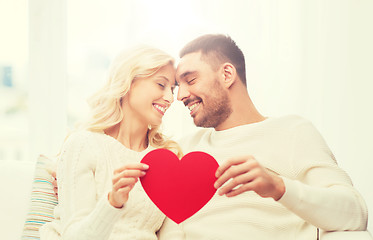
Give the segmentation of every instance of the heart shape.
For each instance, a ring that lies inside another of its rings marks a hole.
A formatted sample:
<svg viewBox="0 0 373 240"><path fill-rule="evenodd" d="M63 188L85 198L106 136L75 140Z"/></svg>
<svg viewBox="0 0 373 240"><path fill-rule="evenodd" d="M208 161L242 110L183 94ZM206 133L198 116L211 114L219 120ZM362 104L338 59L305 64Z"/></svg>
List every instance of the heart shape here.
<svg viewBox="0 0 373 240"><path fill-rule="evenodd" d="M178 224L182 222L196 213L212 198L216 191L214 184L216 180L215 173L219 165L211 155L203 152L191 152L184 156L181 160L172 152L166 149L157 149L150 152L144 156L141 162L149 165L146 175L140 178L141 183L146 193L153 202L165 215Z"/></svg>

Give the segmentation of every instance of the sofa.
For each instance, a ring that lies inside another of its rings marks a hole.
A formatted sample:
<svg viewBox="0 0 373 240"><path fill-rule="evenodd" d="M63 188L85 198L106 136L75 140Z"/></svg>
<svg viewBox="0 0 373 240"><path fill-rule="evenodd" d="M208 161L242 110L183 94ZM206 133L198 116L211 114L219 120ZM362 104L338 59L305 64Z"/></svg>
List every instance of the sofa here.
<svg viewBox="0 0 373 240"><path fill-rule="evenodd" d="M2 236L1 239L12 240L19 240L21 237L25 220L29 207L29 203L35 167L35 162L27 161L22 161L2 160L0 163L0 187L1 191L0 204L0 223Z"/></svg>
<svg viewBox="0 0 373 240"><path fill-rule="evenodd" d="M2 236L1 239L12 240L17 240L21 239L26 216L29 210L30 197L35 170L36 163L31 161L20 161L2 160L0 163L0 187L1 191L0 206L0 224ZM371 234L367 231L351 231L345 232L321 232L320 240L373 240Z"/></svg>

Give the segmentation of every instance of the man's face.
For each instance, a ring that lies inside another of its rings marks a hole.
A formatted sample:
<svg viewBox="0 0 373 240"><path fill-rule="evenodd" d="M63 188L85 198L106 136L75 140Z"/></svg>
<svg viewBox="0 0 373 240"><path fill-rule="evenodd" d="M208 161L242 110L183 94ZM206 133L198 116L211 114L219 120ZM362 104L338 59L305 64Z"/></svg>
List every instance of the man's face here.
<svg viewBox="0 0 373 240"><path fill-rule="evenodd" d="M220 80L223 78L223 72L213 70L211 66L208 63L201 59L201 53L199 52L188 54L181 58L181 59L176 72L176 80L179 85L178 95L177 96L178 100L183 101L184 105L187 106L190 111L190 115L193 117L195 125L201 127L217 127L227 119L232 111L227 91L223 86Z"/></svg>

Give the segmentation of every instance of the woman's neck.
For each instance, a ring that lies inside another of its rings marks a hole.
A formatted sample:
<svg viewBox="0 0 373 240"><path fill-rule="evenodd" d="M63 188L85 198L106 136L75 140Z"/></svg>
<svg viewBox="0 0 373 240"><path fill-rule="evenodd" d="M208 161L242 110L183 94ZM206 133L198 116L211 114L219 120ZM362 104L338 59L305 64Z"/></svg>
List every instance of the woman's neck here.
<svg viewBox="0 0 373 240"><path fill-rule="evenodd" d="M136 126L133 124L123 121L122 122L106 130L105 129L105 134L109 135L112 137L116 139L120 142L126 147L132 150L140 152L141 151L145 150L148 146L148 128L144 126Z"/></svg>

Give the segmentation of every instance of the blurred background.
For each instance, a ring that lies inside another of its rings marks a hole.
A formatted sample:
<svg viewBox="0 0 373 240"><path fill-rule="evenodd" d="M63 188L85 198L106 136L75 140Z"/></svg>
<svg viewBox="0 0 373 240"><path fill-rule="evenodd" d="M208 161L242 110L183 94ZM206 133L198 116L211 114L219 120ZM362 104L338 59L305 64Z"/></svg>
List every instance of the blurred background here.
<svg viewBox="0 0 373 240"><path fill-rule="evenodd" d="M372 172L373 168L373 93L373 0L233 0L229 1L217 0L88 0L0 0L0 160L35 161L38 154L53 155L57 154L68 131L74 128L74 124L87 113L86 99L103 84L110 62L120 50L139 43L151 44L163 49L178 58L178 52L189 40L206 33L228 33L242 49L246 57L248 90L254 102L264 116L279 116L289 114L298 114L312 121L326 140L335 155L340 166L350 174L356 188L363 194L371 214L373 210ZM177 139L186 133L195 130L187 109L177 101L165 115L163 128L166 134ZM372 219L369 223L369 231L373 232Z"/></svg>

